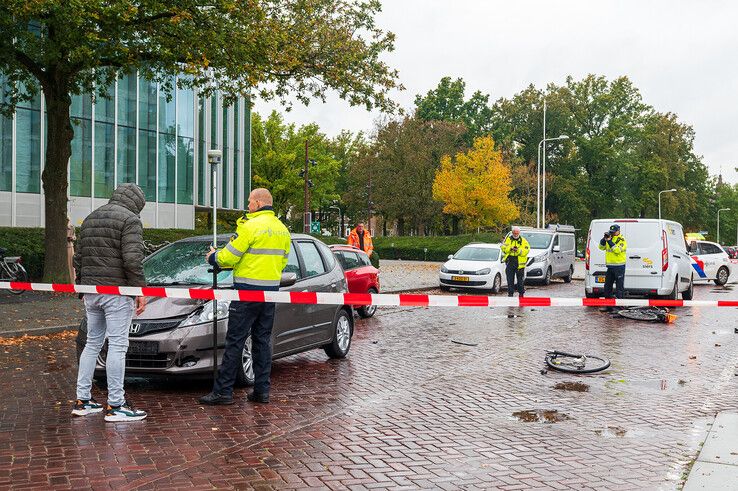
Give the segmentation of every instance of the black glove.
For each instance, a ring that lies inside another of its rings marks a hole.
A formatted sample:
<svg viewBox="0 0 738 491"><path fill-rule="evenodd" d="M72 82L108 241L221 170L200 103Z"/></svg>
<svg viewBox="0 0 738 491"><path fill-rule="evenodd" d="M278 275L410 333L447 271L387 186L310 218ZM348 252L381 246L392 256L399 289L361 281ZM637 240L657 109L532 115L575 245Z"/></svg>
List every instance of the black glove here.
<svg viewBox="0 0 738 491"><path fill-rule="evenodd" d="M600 245L603 246L605 246L606 242L606 239L603 237L600 241Z"/></svg>

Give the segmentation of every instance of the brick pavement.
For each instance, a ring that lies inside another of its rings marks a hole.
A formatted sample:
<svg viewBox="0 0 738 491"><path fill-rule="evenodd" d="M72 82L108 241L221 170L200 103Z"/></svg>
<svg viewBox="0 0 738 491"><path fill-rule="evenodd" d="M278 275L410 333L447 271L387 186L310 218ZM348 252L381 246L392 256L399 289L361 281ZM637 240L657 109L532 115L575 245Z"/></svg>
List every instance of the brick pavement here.
<svg viewBox="0 0 738 491"><path fill-rule="evenodd" d="M398 489L675 489L688 462L695 457L707 422L717 411L735 407L738 337L733 332L736 310L682 310L675 326L614 320L597 312L578 309L446 309L400 308L380 310L376 318L359 322L349 358L330 362L318 351L275 361L272 404L255 406L245 403L243 390L232 407L199 407L195 398L209 390L208 383L133 380L127 385L130 398L152 414L143 423L106 425L100 417L71 419L68 402L73 393L75 370L72 340L47 340L6 347L0 363L5 378L0 401L0 488L187 489L237 488L272 489ZM602 375L578 377L551 372L540 375L545 348L597 351L610 357L614 366ZM513 416L514 411L555 410L569 418L556 423L522 422ZM576 380L589 385L588 393L555 390L556 383ZM581 284L555 285L550 294L580 295ZM698 287L697 299L714 297L710 287ZM475 348L451 343L450 339L478 342Z"/></svg>

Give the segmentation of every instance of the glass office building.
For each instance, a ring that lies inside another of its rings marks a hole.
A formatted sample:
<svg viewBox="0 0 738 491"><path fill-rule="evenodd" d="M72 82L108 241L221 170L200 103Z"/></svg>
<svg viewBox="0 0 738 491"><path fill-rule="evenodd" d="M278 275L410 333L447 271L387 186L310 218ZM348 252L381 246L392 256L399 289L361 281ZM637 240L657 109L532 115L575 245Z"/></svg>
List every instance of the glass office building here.
<svg viewBox="0 0 738 491"><path fill-rule="evenodd" d="M245 209L250 188L250 106L245 98L226 108L218 94L209 98L201 98L193 90L177 89L168 97L158 85L132 73L118 79L114 85L106 89L107 97L75 96L71 108L74 136L68 176L69 214L74 224L79 225L89 212L106 203L117 184L134 181L145 191L147 204L141 215L145 227L162 228L194 228L195 208L211 206L211 177L207 162L207 149L223 150L222 164L217 170L218 209ZM44 203L41 179L45 156L46 134L44 99L41 95L32 101L19 104L13 117L0 117L0 226L40 227L44 226Z"/></svg>

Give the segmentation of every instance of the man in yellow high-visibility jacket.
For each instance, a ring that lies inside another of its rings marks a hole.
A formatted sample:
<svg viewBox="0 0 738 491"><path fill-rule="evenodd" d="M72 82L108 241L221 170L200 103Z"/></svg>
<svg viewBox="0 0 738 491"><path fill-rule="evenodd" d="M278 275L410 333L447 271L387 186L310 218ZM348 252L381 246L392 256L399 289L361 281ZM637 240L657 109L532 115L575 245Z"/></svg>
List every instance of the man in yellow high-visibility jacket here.
<svg viewBox="0 0 738 491"><path fill-rule="evenodd" d="M235 289L278 291L282 272L287 263L290 250L291 239L289 231L275 215L272 207L273 199L269 191L261 187L252 191L249 197L248 214L238 220L236 233L224 248L217 250L211 248L206 257L209 264L225 268L233 268L233 285ZM230 305L224 354L212 392L200 399L201 404L233 404L233 388L241 363L245 343L250 334L252 341L252 359L254 375L254 391L247 396L250 402L268 403L269 399L272 347L271 338L275 309L274 303L233 301Z"/></svg>
<svg viewBox="0 0 738 491"><path fill-rule="evenodd" d="M525 271L530 246L527 240L521 235L519 227L515 226L502 245L501 249L504 255L503 262L506 262L506 276L507 280L508 296L512 297L516 288L516 279L517 281L517 290L520 297L524 296L525 291L524 287Z"/></svg>
<svg viewBox="0 0 738 491"><path fill-rule="evenodd" d="M606 266L607 270L604 288L604 293L606 298L612 298L613 290L613 284L615 284L615 298L624 298L624 280L626 269L626 257L627 243L620 231L620 225L613 224L600 240L598 248L605 252ZM612 311L609 307L602 310Z"/></svg>

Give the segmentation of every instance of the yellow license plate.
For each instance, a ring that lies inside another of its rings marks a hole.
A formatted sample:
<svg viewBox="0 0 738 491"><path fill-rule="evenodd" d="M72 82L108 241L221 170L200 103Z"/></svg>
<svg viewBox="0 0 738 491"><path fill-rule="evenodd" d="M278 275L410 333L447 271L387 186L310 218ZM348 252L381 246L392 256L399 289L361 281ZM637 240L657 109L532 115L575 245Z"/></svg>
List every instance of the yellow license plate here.
<svg viewBox="0 0 738 491"><path fill-rule="evenodd" d="M603 276L598 276L596 277L595 278L595 282L598 283L605 283L605 277Z"/></svg>
<svg viewBox="0 0 738 491"><path fill-rule="evenodd" d="M460 276L452 276L452 281L457 281L468 282L469 280L469 278L468 277Z"/></svg>

